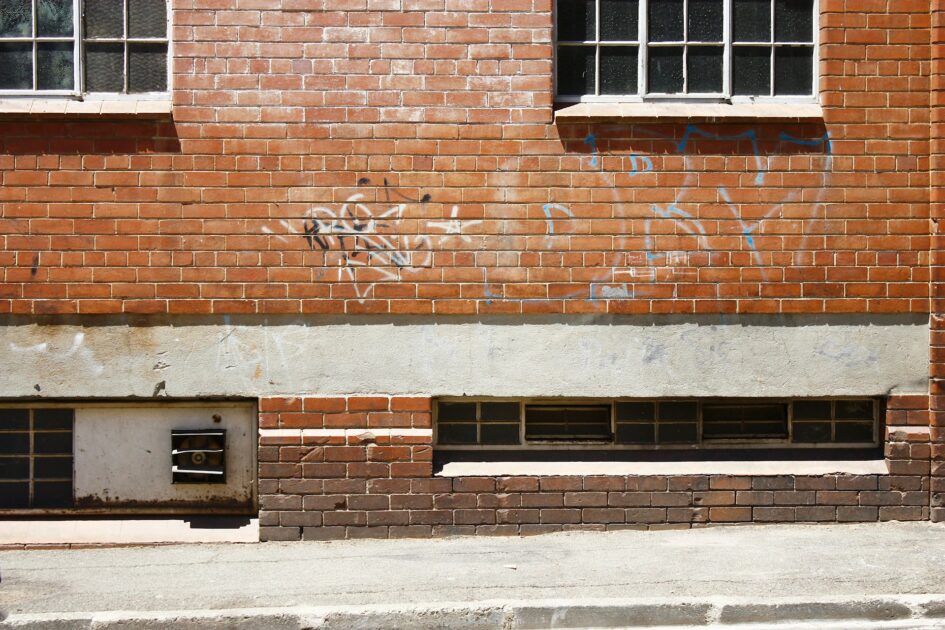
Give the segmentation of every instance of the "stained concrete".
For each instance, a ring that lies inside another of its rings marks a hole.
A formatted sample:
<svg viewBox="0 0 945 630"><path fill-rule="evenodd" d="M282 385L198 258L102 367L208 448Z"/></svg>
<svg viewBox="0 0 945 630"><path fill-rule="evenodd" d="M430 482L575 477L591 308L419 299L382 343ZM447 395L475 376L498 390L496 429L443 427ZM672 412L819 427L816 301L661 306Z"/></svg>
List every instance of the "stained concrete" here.
<svg viewBox="0 0 945 630"><path fill-rule="evenodd" d="M0 371L0 397L165 397L384 394L524 396L825 396L924 393L927 389L928 319L924 316L849 315L815 317L622 317L586 316L543 318L333 318L235 317L169 320L77 319L38 324L9 318L0 328L0 363L16 368Z"/></svg>

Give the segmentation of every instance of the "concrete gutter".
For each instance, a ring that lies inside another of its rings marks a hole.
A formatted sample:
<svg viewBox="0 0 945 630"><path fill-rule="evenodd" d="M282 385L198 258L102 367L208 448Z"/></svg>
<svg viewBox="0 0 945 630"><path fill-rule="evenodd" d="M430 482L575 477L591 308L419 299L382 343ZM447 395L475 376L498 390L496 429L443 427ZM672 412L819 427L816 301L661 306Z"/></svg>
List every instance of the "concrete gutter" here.
<svg viewBox="0 0 945 630"><path fill-rule="evenodd" d="M110 611L106 612L19 614L8 617L0 627L35 630L62 629L109 630L123 628L235 629L310 630L356 630L376 628L432 629L437 628L491 629L495 628L523 630L549 628L738 628L742 630L763 627L838 629L843 628L885 629L900 628L945 628L945 595L925 596L892 596L862 599L773 599L762 602L756 600L711 598L702 600L661 599L649 600L554 600L523 602L489 601L470 603L439 603L435 605L379 605L322 607L254 608L190 611Z"/></svg>

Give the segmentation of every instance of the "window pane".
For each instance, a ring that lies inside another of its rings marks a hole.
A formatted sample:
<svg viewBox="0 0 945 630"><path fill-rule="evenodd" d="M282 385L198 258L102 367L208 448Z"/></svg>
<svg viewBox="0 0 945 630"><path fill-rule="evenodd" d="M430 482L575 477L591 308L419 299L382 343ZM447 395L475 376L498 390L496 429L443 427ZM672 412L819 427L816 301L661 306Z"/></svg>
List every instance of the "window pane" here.
<svg viewBox="0 0 945 630"><path fill-rule="evenodd" d="M650 47L649 52L648 69L649 93L677 93L683 91L683 47Z"/></svg>
<svg viewBox="0 0 945 630"><path fill-rule="evenodd" d="M873 427L872 423L856 422L838 422L836 425L836 442L872 442L873 438Z"/></svg>
<svg viewBox="0 0 945 630"><path fill-rule="evenodd" d="M85 0L85 38L98 38L102 37L119 38L123 37L123 11L122 0Z"/></svg>
<svg viewBox="0 0 945 630"><path fill-rule="evenodd" d="M578 406L560 407L526 406L525 417L526 439L611 439L610 423L610 406Z"/></svg>
<svg viewBox="0 0 945 630"><path fill-rule="evenodd" d="M39 457L34 460L34 478L39 479L71 479L73 472L73 461L71 457Z"/></svg>
<svg viewBox="0 0 945 630"><path fill-rule="evenodd" d="M30 455L30 433L2 433L0 436L0 454L7 455Z"/></svg>
<svg viewBox="0 0 945 630"><path fill-rule="evenodd" d="M703 404L703 437L709 437L753 438L758 437L787 437L787 415L786 404Z"/></svg>
<svg viewBox="0 0 945 630"><path fill-rule="evenodd" d="M648 41L682 41L684 36L684 5L683 0L661 0L657 2L649 2L648 7Z"/></svg>
<svg viewBox="0 0 945 630"><path fill-rule="evenodd" d="M689 47L687 56L688 74L688 93L721 93L723 86L723 47Z"/></svg>
<svg viewBox="0 0 945 630"><path fill-rule="evenodd" d="M498 421L515 422L519 422L520 418L520 405L516 402L495 402L491 403L483 402L481 405L480 417L483 422L493 422Z"/></svg>
<svg viewBox="0 0 945 630"><path fill-rule="evenodd" d="M601 94L616 94L620 95L637 94L638 90L637 77L637 47L622 47L606 46L601 48L600 57L600 88Z"/></svg>
<svg viewBox="0 0 945 630"><path fill-rule="evenodd" d="M37 430L50 429L55 430L60 429L71 430L73 427L73 409L34 409L34 428Z"/></svg>
<svg viewBox="0 0 945 630"><path fill-rule="evenodd" d="M639 7L638 0L601 0L600 5L601 27L601 40L608 41L638 41L638 25Z"/></svg>
<svg viewBox="0 0 945 630"><path fill-rule="evenodd" d="M558 41L587 41L596 39L596 25L595 18L596 12L594 0L558 0Z"/></svg>
<svg viewBox="0 0 945 630"><path fill-rule="evenodd" d="M766 47L733 47L733 93L737 95L770 95L770 57L771 49Z"/></svg>
<svg viewBox="0 0 945 630"><path fill-rule="evenodd" d="M41 90L67 90L74 88L73 44L69 42L47 42L37 44L37 87Z"/></svg>
<svg viewBox="0 0 945 630"><path fill-rule="evenodd" d="M696 41L721 42L723 38L723 0L689 0L688 29L688 41Z"/></svg>
<svg viewBox="0 0 945 630"><path fill-rule="evenodd" d="M72 503L72 481L64 482L38 482L34 483L33 503L32 507L41 508L71 507Z"/></svg>
<svg viewBox="0 0 945 630"><path fill-rule="evenodd" d="M74 30L73 19L73 0L39 0L37 6L37 32L39 36L71 36Z"/></svg>
<svg viewBox="0 0 945 630"><path fill-rule="evenodd" d="M124 92L124 48L122 44L87 44L86 49L85 85L88 92Z"/></svg>
<svg viewBox="0 0 945 630"><path fill-rule="evenodd" d="M813 49L806 47L786 47L775 49L775 95L812 95L813 67Z"/></svg>
<svg viewBox="0 0 945 630"><path fill-rule="evenodd" d="M167 46L163 44L131 44L129 48L129 92L134 93L165 91L167 87Z"/></svg>
<svg viewBox="0 0 945 630"><path fill-rule="evenodd" d="M734 42L753 42L760 41L767 42L771 41L770 0L733 0L734 24Z"/></svg>
<svg viewBox="0 0 945 630"><path fill-rule="evenodd" d="M485 424L480 427L481 444L502 445L514 445L519 444L519 424Z"/></svg>
<svg viewBox="0 0 945 630"><path fill-rule="evenodd" d="M29 430L29 409L0 409L0 431L14 429L25 430Z"/></svg>
<svg viewBox="0 0 945 630"><path fill-rule="evenodd" d="M868 399L863 400L840 400L836 402L836 419L873 419L873 401Z"/></svg>
<svg viewBox="0 0 945 630"><path fill-rule="evenodd" d="M477 428L475 424L438 424L438 442L441 444L475 444L477 440Z"/></svg>
<svg viewBox="0 0 945 630"><path fill-rule="evenodd" d="M25 508L29 507L29 483L25 482L11 483L7 482L5 483L0 483L0 508L6 509Z"/></svg>
<svg viewBox="0 0 945 630"><path fill-rule="evenodd" d="M0 36L32 36L32 17L31 0L3 0L0 4Z"/></svg>
<svg viewBox="0 0 945 630"><path fill-rule="evenodd" d="M829 422L796 422L792 424L793 434L792 442L799 443L810 443L831 442L831 428Z"/></svg>
<svg viewBox="0 0 945 630"><path fill-rule="evenodd" d="M443 402L438 404L437 411L438 421L469 421L474 422L476 419L476 403L447 403Z"/></svg>
<svg viewBox="0 0 945 630"><path fill-rule="evenodd" d="M655 405L651 402L641 402L637 403L629 402L620 402L616 404L616 417L619 422L623 421L652 420L655 418Z"/></svg>
<svg viewBox="0 0 945 630"><path fill-rule="evenodd" d="M697 404L693 402L662 402L659 407L659 414L660 420L695 420L697 416Z"/></svg>
<svg viewBox="0 0 945 630"><path fill-rule="evenodd" d="M560 46L558 60L558 93L564 95L574 95L595 94L595 48L588 46Z"/></svg>
<svg viewBox="0 0 945 630"><path fill-rule="evenodd" d="M28 479L30 475L30 458L25 457L0 457L0 480L9 480ZM0 487L1 492L3 486Z"/></svg>
<svg viewBox="0 0 945 630"><path fill-rule="evenodd" d="M657 427L659 432L658 441L661 443L693 443L697 442L697 434L698 432L696 423L671 423L669 424L661 424Z"/></svg>
<svg viewBox="0 0 945 630"><path fill-rule="evenodd" d="M36 454L53 454L72 455L72 433L52 433L36 432L33 436L33 452Z"/></svg>
<svg viewBox="0 0 945 630"><path fill-rule="evenodd" d="M775 40L783 42L813 42L813 0L775 0Z"/></svg>
<svg viewBox="0 0 945 630"><path fill-rule="evenodd" d="M0 89L24 89L29 90L33 88L32 75L32 45L27 43L8 43L0 45Z"/></svg>
<svg viewBox="0 0 945 630"><path fill-rule="evenodd" d="M655 425L651 423L633 423L631 424L619 424L617 427L617 442L623 444L651 444L655 442Z"/></svg>
<svg viewBox="0 0 945 630"><path fill-rule="evenodd" d="M829 421L831 418L831 401L795 401L793 404L793 418L796 420L825 420Z"/></svg>
<svg viewBox="0 0 945 630"><path fill-rule="evenodd" d="M129 14L129 37L165 37L167 21L166 12L166 4L164 0L129 0L128 10Z"/></svg>

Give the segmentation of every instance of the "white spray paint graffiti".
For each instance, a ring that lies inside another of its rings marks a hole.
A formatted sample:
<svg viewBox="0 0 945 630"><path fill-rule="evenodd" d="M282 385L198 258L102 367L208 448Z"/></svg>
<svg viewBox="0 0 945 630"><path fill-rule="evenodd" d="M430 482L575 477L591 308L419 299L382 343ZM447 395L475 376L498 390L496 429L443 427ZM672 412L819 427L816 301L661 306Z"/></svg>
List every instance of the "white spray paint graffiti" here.
<svg viewBox="0 0 945 630"><path fill-rule="evenodd" d="M80 331L73 336L71 345L68 349L60 350L47 342L24 347L11 342L9 347L12 352L19 354L32 354L47 361L68 362L73 358L78 356L92 374L99 376L104 370L104 366L96 359L95 354L84 345L86 335Z"/></svg>

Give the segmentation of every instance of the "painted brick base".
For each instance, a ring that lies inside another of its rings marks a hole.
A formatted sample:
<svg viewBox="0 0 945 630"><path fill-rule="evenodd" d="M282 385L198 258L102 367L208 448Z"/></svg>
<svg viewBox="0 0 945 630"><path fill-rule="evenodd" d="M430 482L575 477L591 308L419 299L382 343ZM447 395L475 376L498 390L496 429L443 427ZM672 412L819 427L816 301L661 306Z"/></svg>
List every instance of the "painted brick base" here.
<svg viewBox="0 0 945 630"><path fill-rule="evenodd" d="M930 516L930 454L927 397L914 396L889 399L886 455L890 475L826 475L736 476L712 475L654 476L432 477L432 398L375 397L268 399L260 400L260 528L262 540L310 540L369 537L418 537L463 534L506 535L533 534L574 529L597 529L692 527L716 523L775 522L859 522L883 520L928 520Z"/></svg>

